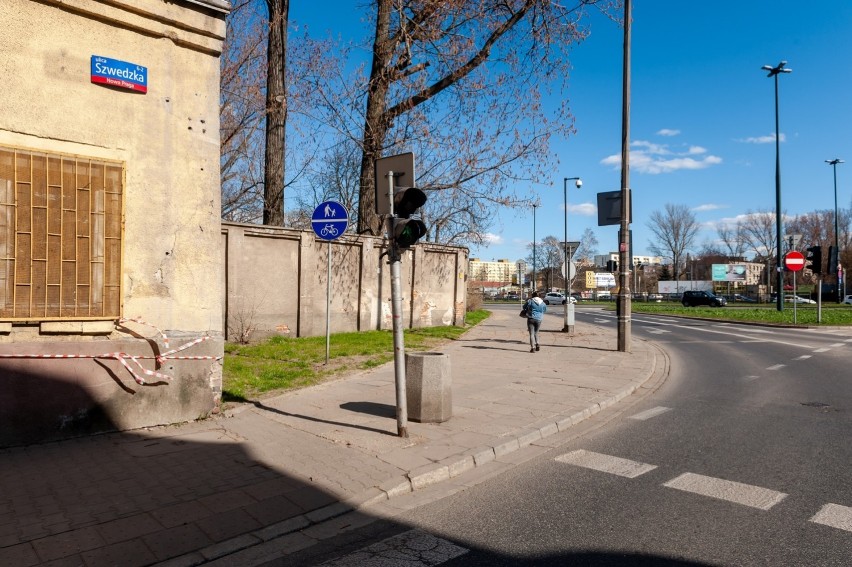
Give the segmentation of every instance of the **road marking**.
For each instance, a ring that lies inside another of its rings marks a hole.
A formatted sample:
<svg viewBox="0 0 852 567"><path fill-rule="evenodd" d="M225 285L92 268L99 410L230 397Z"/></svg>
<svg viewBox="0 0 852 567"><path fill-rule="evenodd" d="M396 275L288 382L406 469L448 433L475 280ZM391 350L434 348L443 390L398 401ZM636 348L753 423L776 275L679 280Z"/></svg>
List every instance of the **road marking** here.
<svg viewBox="0 0 852 567"><path fill-rule="evenodd" d="M751 340L755 337L743 333L756 331L748 331L734 327L728 327L728 329L737 329L738 332L732 332L723 328L712 328L710 326L687 325L658 321L654 324L684 329L703 332L729 335L743 339ZM806 348L810 349L815 347L815 345L811 345L766 337L760 339L764 341L799 348ZM640 322L644 320L633 317L633 321Z"/></svg>
<svg viewBox="0 0 852 567"><path fill-rule="evenodd" d="M817 514L816 514L808 521L852 532L852 508L830 503L824 505Z"/></svg>
<svg viewBox="0 0 852 567"><path fill-rule="evenodd" d="M778 370L785 367L787 365L783 364L777 364L766 368L768 369L766 370Z"/></svg>
<svg viewBox="0 0 852 567"><path fill-rule="evenodd" d="M819 348L812 351L815 353L820 353L825 352L831 350L828 348Z"/></svg>
<svg viewBox="0 0 852 567"><path fill-rule="evenodd" d="M756 375L751 375L749 376L745 376L743 379L746 381L752 381L757 379L761 377Z"/></svg>
<svg viewBox="0 0 852 567"><path fill-rule="evenodd" d="M655 417L661 414L671 410L671 408L659 406L658 407L652 408L629 417L631 419L642 420L646 420L650 418Z"/></svg>
<svg viewBox="0 0 852 567"><path fill-rule="evenodd" d="M811 358L811 355L802 355L798 357L793 360L805 360Z"/></svg>
<svg viewBox="0 0 852 567"><path fill-rule="evenodd" d="M764 510L768 510L783 500L787 494L756 486L690 473L685 473L667 482L663 486L748 506Z"/></svg>
<svg viewBox="0 0 852 567"><path fill-rule="evenodd" d="M835 348L845 346L845 344L843 343L832 343L834 344L830 344L829 347Z"/></svg>
<svg viewBox="0 0 852 567"><path fill-rule="evenodd" d="M446 540L438 538L424 531L415 529L381 541L343 557L321 564L330 567L385 567L391 565L403 565L414 567L438 565L467 553L468 549L460 547Z"/></svg>
<svg viewBox="0 0 852 567"><path fill-rule="evenodd" d="M556 457L557 461L629 478L635 478L658 467L657 466L621 458L583 450L578 450Z"/></svg>

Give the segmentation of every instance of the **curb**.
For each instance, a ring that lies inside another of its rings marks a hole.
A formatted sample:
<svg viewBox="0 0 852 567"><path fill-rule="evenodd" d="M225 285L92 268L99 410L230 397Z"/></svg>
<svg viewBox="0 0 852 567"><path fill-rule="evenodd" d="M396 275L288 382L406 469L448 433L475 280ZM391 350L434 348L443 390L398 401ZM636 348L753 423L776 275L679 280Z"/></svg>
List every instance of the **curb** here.
<svg viewBox="0 0 852 567"><path fill-rule="evenodd" d="M303 535L299 533L343 516L440 483L482 466L548 437L565 431L631 395L648 383L658 373L658 357L668 360L665 352L650 341L646 341L652 350L652 362L650 370L642 380L585 409L522 431L517 436L504 438L501 443L474 449L462 457L455 456L436 463L417 468L352 497L318 509L156 564L162 567L192 567L213 561L217 565L257 565L281 557L283 550L294 552L311 546L320 541L337 535L339 530L312 530L312 534ZM349 522L345 527L352 529L368 523L373 519L363 514L361 520ZM271 544L279 538L283 538L278 546ZM239 557L228 557L239 553ZM269 549L261 547L269 544Z"/></svg>

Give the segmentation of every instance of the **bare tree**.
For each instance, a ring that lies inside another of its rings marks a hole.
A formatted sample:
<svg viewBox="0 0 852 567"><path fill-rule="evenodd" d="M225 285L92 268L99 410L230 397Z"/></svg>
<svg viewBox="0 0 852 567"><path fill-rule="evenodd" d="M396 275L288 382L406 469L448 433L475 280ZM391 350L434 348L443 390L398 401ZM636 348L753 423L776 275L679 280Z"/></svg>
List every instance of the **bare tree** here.
<svg viewBox="0 0 852 567"><path fill-rule="evenodd" d="M652 212L647 225L656 239L651 245L651 249L654 253L672 260L675 280L679 280L682 268L681 263L684 253L692 247L700 226L694 214L684 205L666 204L663 212L659 211Z"/></svg>
<svg viewBox="0 0 852 567"><path fill-rule="evenodd" d="M466 2L439 0L376 0L375 33L363 131L358 232L380 234L380 221L375 214L374 161L388 151L394 151L416 139L435 150L429 177L435 189L456 190L474 185L473 181L490 175L488 182L475 194L478 199L511 204L512 198L506 195L506 180L531 177L535 167L548 163L547 142L551 133L571 134L573 124L564 105L550 121L540 106L539 88L568 77L568 61L564 50L584 37L587 32L579 27L586 6L598 3L593 0L579 0L572 9L552 0L482 0ZM444 143L453 135L464 140L465 151ZM441 93L441 105L430 104ZM447 213L437 213L435 218L447 218Z"/></svg>
<svg viewBox="0 0 852 567"><path fill-rule="evenodd" d="M287 114L288 106L286 78L287 74L287 30L289 19L289 0L266 0L269 19L269 29L267 41L266 122L266 145L264 167L264 188L263 225L284 225L284 209L283 205L285 177L285 149Z"/></svg>
<svg viewBox="0 0 852 567"><path fill-rule="evenodd" d="M256 12L252 0L233 4L227 20L227 31L220 62L220 154L221 214L223 219L239 222L258 222L262 219L263 187L262 153L264 146L264 121L265 117L263 85L266 74L266 54L263 48L266 32L265 24Z"/></svg>
<svg viewBox="0 0 852 567"><path fill-rule="evenodd" d="M738 223L732 226L726 224L718 225L717 230L718 238L723 247L719 252L731 258L743 258L747 244L743 229L742 224Z"/></svg>
<svg viewBox="0 0 852 567"><path fill-rule="evenodd" d="M757 258L763 261L774 258L776 247L775 213L773 211L763 210L752 211L748 209L744 218L740 221L740 225L743 237L748 247L755 251Z"/></svg>
<svg viewBox="0 0 852 567"><path fill-rule="evenodd" d="M586 228L583 233L580 240L580 244L573 257L587 261L593 260L594 256L598 253L598 247L599 243L595 234L591 228Z"/></svg>

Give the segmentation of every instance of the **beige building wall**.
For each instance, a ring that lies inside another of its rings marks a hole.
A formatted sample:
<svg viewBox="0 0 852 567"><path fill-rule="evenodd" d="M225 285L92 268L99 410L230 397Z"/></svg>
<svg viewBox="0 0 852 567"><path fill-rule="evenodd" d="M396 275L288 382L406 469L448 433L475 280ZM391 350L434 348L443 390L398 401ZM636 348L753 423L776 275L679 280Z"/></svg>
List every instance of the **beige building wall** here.
<svg viewBox="0 0 852 567"><path fill-rule="evenodd" d="M219 55L225 34L225 16L230 4L219 0L116 0L108 2L93 0L3 0L0 19L0 146L121 162L124 170L124 219L121 283L122 316L139 317L173 337L170 348L202 336L212 339L180 354L222 357L223 288L221 279L219 160ZM115 360L100 365L91 361L75 366L52 362L51 379L74 383L90 397L90 404L55 409L80 417L77 424L82 431L95 406L107 414L112 426L122 429L196 418L214 409L221 387L221 360L186 365L170 360L162 370L175 377L170 385L138 388ZM133 332L92 322L58 325L43 321L0 322L0 349L56 354L59 340L68 351L68 342L105 340L102 350L109 350L109 341L120 341L134 353L151 355L152 345L138 335L161 339L150 327L133 327ZM148 69L148 89L146 94L95 84L90 81L91 57L95 55L135 63ZM26 360L14 361L16 372L27 373L31 366ZM0 420L19 408L0 407ZM66 433L74 433L74 420L64 419ZM122 385L134 393L122 396Z"/></svg>
<svg viewBox="0 0 852 567"><path fill-rule="evenodd" d="M477 259L471 259L469 263L469 271L473 280L480 281L503 283L512 281L512 277L517 271L517 264L507 259L502 259L494 261L484 261Z"/></svg>
<svg viewBox="0 0 852 567"><path fill-rule="evenodd" d="M295 337L320 336L326 334L326 298L329 298L331 333L392 329L391 282L389 269L382 239L365 236L343 236L329 243L310 231L224 222L222 226L222 247L225 285L227 290L226 311L223 325L228 339L256 341L272 335ZM403 253L401 262L402 322L408 328L436 326L463 325L466 305L467 248L422 243ZM328 264L329 249L331 253L331 284L329 293Z"/></svg>

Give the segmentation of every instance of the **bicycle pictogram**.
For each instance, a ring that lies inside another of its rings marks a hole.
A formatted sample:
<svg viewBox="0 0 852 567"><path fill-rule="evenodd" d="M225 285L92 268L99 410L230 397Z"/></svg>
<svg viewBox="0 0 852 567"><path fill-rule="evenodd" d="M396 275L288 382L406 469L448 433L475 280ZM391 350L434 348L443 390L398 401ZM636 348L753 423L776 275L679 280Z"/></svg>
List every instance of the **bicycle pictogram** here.
<svg viewBox="0 0 852 567"><path fill-rule="evenodd" d="M327 224L321 229L320 233L322 237L331 236L337 236L339 233L337 228L332 224Z"/></svg>

